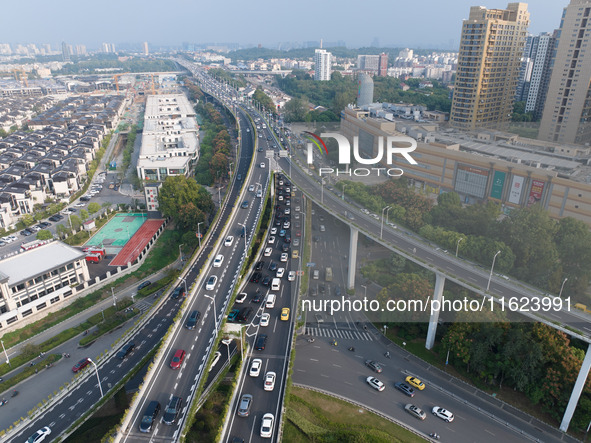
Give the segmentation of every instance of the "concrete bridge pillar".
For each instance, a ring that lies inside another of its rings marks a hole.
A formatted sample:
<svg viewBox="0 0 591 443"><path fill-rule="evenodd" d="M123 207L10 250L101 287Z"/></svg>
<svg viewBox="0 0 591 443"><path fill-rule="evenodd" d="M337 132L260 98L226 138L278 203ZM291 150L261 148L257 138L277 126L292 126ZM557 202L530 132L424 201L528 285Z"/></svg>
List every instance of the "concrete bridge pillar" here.
<svg viewBox="0 0 591 443"><path fill-rule="evenodd" d="M570 422L572 418L584 386L591 367L591 345L590 343L574 386L559 429L564 432L567 432Z"/></svg>
<svg viewBox="0 0 591 443"><path fill-rule="evenodd" d="M430 350L434 344L436 333L438 323L440 303L437 303L435 307L439 308L432 311L431 316L430 314L429 324L426 342L426 348ZM445 278L442 274L436 273L436 279L434 292L432 300L440 302L443 294L443 290L445 281Z"/></svg>

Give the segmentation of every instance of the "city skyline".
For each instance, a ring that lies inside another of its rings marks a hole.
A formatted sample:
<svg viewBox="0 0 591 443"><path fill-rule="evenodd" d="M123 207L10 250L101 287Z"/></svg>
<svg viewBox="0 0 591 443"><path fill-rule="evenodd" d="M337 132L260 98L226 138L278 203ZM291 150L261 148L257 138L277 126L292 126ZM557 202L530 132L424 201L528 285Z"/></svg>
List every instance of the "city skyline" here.
<svg viewBox="0 0 591 443"><path fill-rule="evenodd" d="M260 44L267 47L274 47L283 42L342 41L349 47L367 46L454 49L459 46L461 22L467 18L469 7L474 5L474 0L457 0L445 4L431 0L398 5L382 0L372 3L371 9L356 2L346 1L337 9L333 5L302 0L296 8L287 10L267 0L246 7L242 3L220 11L215 4L185 4L175 0L167 10L151 0L138 4L128 4L107 0L100 9L86 10L70 0L61 0L56 2L11 3L3 6L3 42L12 44L49 43L56 49L64 41L70 44L86 44L90 49L99 47L104 42L111 42L119 46L142 45L145 40L155 49L161 47L180 46L183 42L198 43L239 43L246 46ZM559 27L562 9L568 5L567 0L549 4L546 0L534 0L527 2L531 17L530 33L550 32ZM482 1L484 7L498 9L506 8L506 1ZM364 13L350 13L360 7ZM9 17L21 17L21 20L8 20ZM209 16L212 20L199 20Z"/></svg>

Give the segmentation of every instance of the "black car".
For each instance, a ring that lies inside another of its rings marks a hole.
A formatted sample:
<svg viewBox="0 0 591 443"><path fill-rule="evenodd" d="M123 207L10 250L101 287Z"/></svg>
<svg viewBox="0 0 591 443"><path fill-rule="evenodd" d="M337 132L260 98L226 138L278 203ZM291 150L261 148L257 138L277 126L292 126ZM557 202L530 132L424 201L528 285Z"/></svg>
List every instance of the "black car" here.
<svg viewBox="0 0 591 443"><path fill-rule="evenodd" d="M266 286L270 286L271 280L270 276L266 275L263 279L261 283L262 285Z"/></svg>
<svg viewBox="0 0 591 443"><path fill-rule="evenodd" d="M91 200L91 197L89 196L82 196L81 198L80 196L80 201L82 201L86 202Z"/></svg>
<svg viewBox="0 0 591 443"><path fill-rule="evenodd" d="M247 307L242 309L241 309L237 316L236 321L240 323L245 323L247 322L249 317L252 312L252 308Z"/></svg>
<svg viewBox="0 0 591 443"><path fill-rule="evenodd" d="M148 433L152 430L152 426L154 422L160 411L161 407L158 401L151 401L145 411L141 421L139 427L140 432Z"/></svg>
<svg viewBox="0 0 591 443"><path fill-rule="evenodd" d="M378 373L381 373L382 371L382 366L378 362L371 360L366 360L365 363L366 367L367 366L374 371Z"/></svg>
<svg viewBox="0 0 591 443"><path fill-rule="evenodd" d="M25 236L29 236L33 234L33 231L32 231L27 228L28 229L25 229L21 231L20 232L21 235Z"/></svg>
<svg viewBox="0 0 591 443"><path fill-rule="evenodd" d="M414 389L412 388L408 385L404 383L400 382L394 384L395 388L407 395L411 397L414 397L415 393Z"/></svg>
<svg viewBox="0 0 591 443"><path fill-rule="evenodd" d="M40 222L39 225L40 227L45 228L51 226L51 223L47 222Z"/></svg>
<svg viewBox="0 0 591 443"><path fill-rule="evenodd" d="M261 260L256 263L255 270L259 271L260 270L262 269L265 263L265 262Z"/></svg>
<svg viewBox="0 0 591 443"><path fill-rule="evenodd" d="M138 291L141 290L146 287L150 285L151 285L151 281L147 280L145 281L139 285L138 285L137 289Z"/></svg>
<svg viewBox="0 0 591 443"><path fill-rule="evenodd" d="M269 270L274 272L275 271L277 270L277 263L273 261L271 261L269 265Z"/></svg>
<svg viewBox="0 0 591 443"><path fill-rule="evenodd" d="M162 420L164 424L169 425L173 425L179 413L182 408L182 398L175 396L173 396L166 408Z"/></svg>
<svg viewBox="0 0 591 443"><path fill-rule="evenodd" d="M284 252L288 252L289 250L289 245L286 243L285 242L282 246L282 251Z"/></svg>
<svg viewBox="0 0 591 443"><path fill-rule="evenodd" d="M129 342L131 343L128 343L124 346L121 349L116 355L117 359L124 360L127 355L134 349L135 345L133 342Z"/></svg>
<svg viewBox="0 0 591 443"><path fill-rule="evenodd" d="M195 329L197 323L200 317L200 312L196 310L194 310L189 317L185 326L186 328L190 330Z"/></svg>
<svg viewBox="0 0 591 443"><path fill-rule="evenodd" d="M263 275L259 272L254 272L251 277L250 280L251 283L258 283L260 280L262 276Z"/></svg>
<svg viewBox="0 0 591 443"><path fill-rule="evenodd" d="M57 222L63 219L63 216L59 214L56 214L52 216L47 219L51 221L53 222Z"/></svg>
<svg viewBox="0 0 591 443"><path fill-rule="evenodd" d="M258 293L257 293L252 297L251 302L254 303L261 303L262 299L262 296Z"/></svg>
<svg viewBox="0 0 591 443"><path fill-rule="evenodd" d="M256 350L261 351L265 349L267 339L267 335L263 334L261 335L259 335L257 339L255 344L255 348Z"/></svg>
<svg viewBox="0 0 591 443"><path fill-rule="evenodd" d="M177 299L180 297L185 295L184 287L183 286L179 286L173 291L172 296L173 299Z"/></svg>

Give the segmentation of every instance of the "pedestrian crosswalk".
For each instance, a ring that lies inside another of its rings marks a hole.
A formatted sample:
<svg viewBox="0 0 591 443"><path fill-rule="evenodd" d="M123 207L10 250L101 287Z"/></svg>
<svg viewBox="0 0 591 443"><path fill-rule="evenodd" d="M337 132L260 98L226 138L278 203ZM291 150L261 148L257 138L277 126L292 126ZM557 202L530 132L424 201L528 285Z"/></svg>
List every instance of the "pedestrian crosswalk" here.
<svg viewBox="0 0 591 443"><path fill-rule="evenodd" d="M372 335L368 332L359 331L350 329L318 328L320 327L305 327L305 334L307 335L321 337L335 338L357 340L369 341L373 341Z"/></svg>

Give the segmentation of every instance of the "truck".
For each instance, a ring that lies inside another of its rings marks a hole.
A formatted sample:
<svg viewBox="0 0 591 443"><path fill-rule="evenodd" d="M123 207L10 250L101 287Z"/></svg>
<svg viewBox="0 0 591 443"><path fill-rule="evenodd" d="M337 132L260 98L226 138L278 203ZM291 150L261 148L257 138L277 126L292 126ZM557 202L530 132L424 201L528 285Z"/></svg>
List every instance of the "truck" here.
<svg viewBox="0 0 591 443"><path fill-rule="evenodd" d="M98 263L101 261L102 257L102 255L98 254L87 254L85 258L87 262L92 263Z"/></svg>
<svg viewBox="0 0 591 443"><path fill-rule="evenodd" d="M333 278L333 274L332 269L331 267L326 267L325 274L325 278L326 282L331 282Z"/></svg>

